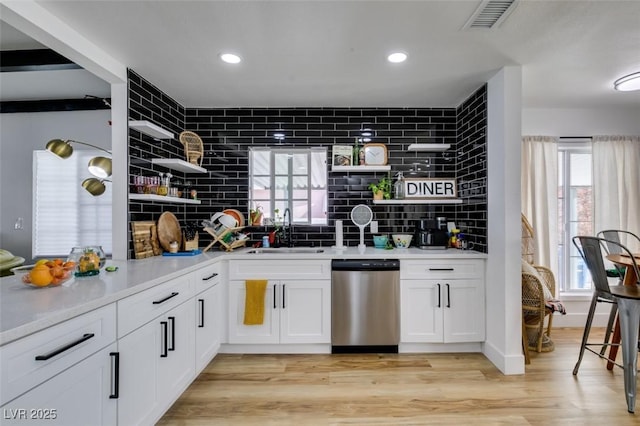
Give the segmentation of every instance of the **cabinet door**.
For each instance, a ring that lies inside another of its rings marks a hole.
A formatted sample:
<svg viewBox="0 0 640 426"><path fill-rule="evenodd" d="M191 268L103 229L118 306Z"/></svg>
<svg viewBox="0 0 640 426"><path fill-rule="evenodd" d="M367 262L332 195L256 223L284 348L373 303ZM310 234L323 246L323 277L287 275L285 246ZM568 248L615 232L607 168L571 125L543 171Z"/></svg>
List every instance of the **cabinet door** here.
<svg viewBox="0 0 640 426"><path fill-rule="evenodd" d="M408 343L435 342L443 342L443 310L444 302L442 296L443 283L436 280L401 280L401 342Z"/></svg>
<svg viewBox="0 0 640 426"><path fill-rule="evenodd" d="M275 304L278 298L278 283L271 281L268 283L265 296L265 304L263 324L259 325L244 325L245 292L245 282L241 280L229 281L229 305L228 328L229 334L228 339L230 344L279 343L279 307Z"/></svg>
<svg viewBox="0 0 640 426"><path fill-rule="evenodd" d="M305 280L300 282L281 281L281 288L279 305L280 309L280 343L331 343L331 284L329 280Z"/></svg>
<svg viewBox="0 0 640 426"><path fill-rule="evenodd" d="M195 360L194 351L195 323L193 306L191 302L185 302L161 317L167 324L167 357L159 357L159 367L158 388L156 392L162 396L162 405L166 410L188 386L195 377Z"/></svg>
<svg viewBox="0 0 640 426"><path fill-rule="evenodd" d="M196 373L198 373L214 358L217 353L221 343L222 325L222 284L217 284L206 290L195 297L195 345Z"/></svg>
<svg viewBox="0 0 640 426"><path fill-rule="evenodd" d="M172 402L184 391L195 375L194 344L194 310L191 302L185 302L119 340L120 364L120 395L118 409L118 424L152 424L159 419Z"/></svg>
<svg viewBox="0 0 640 426"><path fill-rule="evenodd" d="M2 425L25 424L62 425L66 426L75 425L103 425L108 426L116 424L117 416L117 399L110 398L116 392L115 383L114 359L110 354L116 350L116 344L114 343L57 375L2 407Z"/></svg>
<svg viewBox="0 0 640 426"><path fill-rule="evenodd" d="M163 339L166 321L157 319L150 322L118 340L118 347L120 355L120 393L118 401L118 424L123 425L153 424L157 414L162 408L161 399L156 390L158 386L158 379L161 372L159 365L160 357L164 352Z"/></svg>
<svg viewBox="0 0 640 426"><path fill-rule="evenodd" d="M443 288L444 308L444 343L461 342L477 342L484 341L485 337L485 298L483 280L453 280L445 283Z"/></svg>

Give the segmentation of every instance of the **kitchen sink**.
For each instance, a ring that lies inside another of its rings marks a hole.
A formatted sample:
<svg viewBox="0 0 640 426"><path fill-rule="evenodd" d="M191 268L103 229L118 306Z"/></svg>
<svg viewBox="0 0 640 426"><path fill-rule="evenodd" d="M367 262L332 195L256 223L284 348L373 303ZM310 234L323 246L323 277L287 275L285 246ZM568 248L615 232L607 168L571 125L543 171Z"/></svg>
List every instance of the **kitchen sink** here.
<svg viewBox="0 0 640 426"><path fill-rule="evenodd" d="M286 247L281 248L261 248L253 249L247 252L249 254L262 254L285 253L323 253L325 250L311 247L292 247L294 248Z"/></svg>

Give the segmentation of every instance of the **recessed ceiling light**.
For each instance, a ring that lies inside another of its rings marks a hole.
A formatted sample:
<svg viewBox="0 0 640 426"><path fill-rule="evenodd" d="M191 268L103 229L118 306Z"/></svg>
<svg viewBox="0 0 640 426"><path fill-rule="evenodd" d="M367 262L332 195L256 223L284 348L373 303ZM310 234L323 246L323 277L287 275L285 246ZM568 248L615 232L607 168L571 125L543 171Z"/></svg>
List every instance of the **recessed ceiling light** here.
<svg viewBox="0 0 640 426"><path fill-rule="evenodd" d="M640 72L636 72L620 78L614 82L614 88L619 91L631 91L640 90Z"/></svg>
<svg viewBox="0 0 640 426"><path fill-rule="evenodd" d="M389 62L394 63L399 63L403 62L407 59L408 55L406 53L402 52L395 52L390 54L387 58Z"/></svg>
<svg viewBox="0 0 640 426"><path fill-rule="evenodd" d="M224 53L219 56L221 60L227 63L232 64L236 64L240 62L241 62L241 57L237 55L232 53Z"/></svg>

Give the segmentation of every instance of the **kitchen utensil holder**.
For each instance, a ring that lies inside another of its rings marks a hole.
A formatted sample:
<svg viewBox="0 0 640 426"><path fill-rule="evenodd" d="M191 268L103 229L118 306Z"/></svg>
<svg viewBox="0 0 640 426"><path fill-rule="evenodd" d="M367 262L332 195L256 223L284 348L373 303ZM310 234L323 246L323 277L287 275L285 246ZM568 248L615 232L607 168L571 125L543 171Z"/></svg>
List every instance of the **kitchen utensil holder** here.
<svg viewBox="0 0 640 426"><path fill-rule="evenodd" d="M195 236L192 240L188 240L187 241L185 232L183 232L183 251L191 251L199 248L199 235L197 231L195 235Z"/></svg>

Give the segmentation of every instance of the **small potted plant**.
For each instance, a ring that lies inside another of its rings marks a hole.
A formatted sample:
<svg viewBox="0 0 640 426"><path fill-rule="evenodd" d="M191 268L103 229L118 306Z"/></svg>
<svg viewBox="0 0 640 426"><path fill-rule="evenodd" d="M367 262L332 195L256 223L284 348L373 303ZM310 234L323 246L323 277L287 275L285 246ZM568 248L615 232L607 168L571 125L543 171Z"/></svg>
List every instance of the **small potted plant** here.
<svg viewBox="0 0 640 426"><path fill-rule="evenodd" d="M373 191L373 196L374 200L391 199L391 181L389 177L384 177L377 182L378 183L373 183L369 184L368 188Z"/></svg>
<svg viewBox="0 0 640 426"><path fill-rule="evenodd" d="M250 222L252 226L259 226L262 224L263 214L262 210L262 206L258 205L253 209L250 209Z"/></svg>

